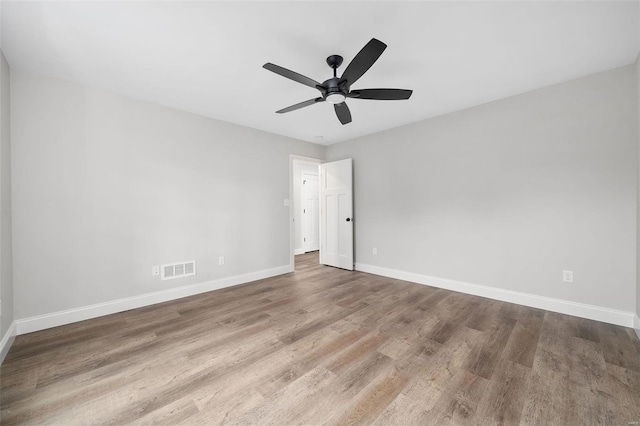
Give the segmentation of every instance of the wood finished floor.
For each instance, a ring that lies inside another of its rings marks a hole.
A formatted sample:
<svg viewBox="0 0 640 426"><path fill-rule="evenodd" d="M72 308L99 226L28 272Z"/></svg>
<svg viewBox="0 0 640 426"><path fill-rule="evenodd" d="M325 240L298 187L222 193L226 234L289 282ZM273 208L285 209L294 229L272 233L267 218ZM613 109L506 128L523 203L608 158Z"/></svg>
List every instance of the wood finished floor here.
<svg viewBox="0 0 640 426"><path fill-rule="evenodd" d="M627 424L640 421L640 342L630 329L381 277L319 266L316 252L296 257L296 273L35 333L18 336L0 370L0 423L5 424L253 424L420 424L537 424L542 425Z"/></svg>

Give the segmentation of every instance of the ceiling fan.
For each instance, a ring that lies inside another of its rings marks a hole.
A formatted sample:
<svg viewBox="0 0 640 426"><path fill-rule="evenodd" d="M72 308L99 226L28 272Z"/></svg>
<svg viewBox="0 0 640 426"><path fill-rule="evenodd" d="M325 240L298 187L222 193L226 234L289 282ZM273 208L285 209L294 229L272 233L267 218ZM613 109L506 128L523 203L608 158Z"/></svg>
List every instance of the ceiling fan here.
<svg viewBox="0 0 640 426"><path fill-rule="evenodd" d="M386 44L373 37L354 58L345 70L341 77L337 77L337 68L342 64L343 58L338 55L332 55L327 58L327 63L333 70L333 77L321 83L295 72L271 63L266 63L263 68L302 84L312 87L320 91L321 96L316 98L301 102L275 112L278 113L285 113L326 101L334 105L335 112L340 122L344 125L352 121L351 113L345 102L346 98L377 100L403 100L411 98L412 90L383 88L351 90L351 86L374 64L386 48Z"/></svg>

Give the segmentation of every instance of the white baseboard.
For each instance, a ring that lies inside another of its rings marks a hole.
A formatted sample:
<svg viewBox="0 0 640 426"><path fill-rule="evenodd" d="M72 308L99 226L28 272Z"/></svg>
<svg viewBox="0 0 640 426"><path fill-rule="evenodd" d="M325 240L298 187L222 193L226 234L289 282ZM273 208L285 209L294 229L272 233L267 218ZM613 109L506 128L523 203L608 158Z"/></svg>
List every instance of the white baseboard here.
<svg viewBox="0 0 640 426"><path fill-rule="evenodd" d="M293 271L293 265L286 265L278 267L254 272L185 286L102 303L21 319L15 321L18 335L55 327L107 315L164 302L245 283L288 273Z"/></svg>
<svg viewBox="0 0 640 426"><path fill-rule="evenodd" d="M360 263L356 263L355 268L359 271L417 283L498 300L585 318L627 327L633 327L634 319L634 313L558 299L475 284L441 278Z"/></svg>
<svg viewBox="0 0 640 426"><path fill-rule="evenodd" d="M5 334L0 341L0 366L5 358L16 336L16 330L17 328L14 320Z"/></svg>
<svg viewBox="0 0 640 426"><path fill-rule="evenodd" d="M298 255L306 253L305 252L305 250L303 249L294 249L294 255Z"/></svg>
<svg viewBox="0 0 640 426"><path fill-rule="evenodd" d="M640 340L640 318L637 314L635 315L634 316L634 328L637 335Z"/></svg>

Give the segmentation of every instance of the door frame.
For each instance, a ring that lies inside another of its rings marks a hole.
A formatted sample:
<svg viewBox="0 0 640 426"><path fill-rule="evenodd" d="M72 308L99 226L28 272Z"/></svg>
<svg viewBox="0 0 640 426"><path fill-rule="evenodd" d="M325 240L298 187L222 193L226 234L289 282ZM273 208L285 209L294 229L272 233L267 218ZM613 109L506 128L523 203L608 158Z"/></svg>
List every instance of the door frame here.
<svg viewBox="0 0 640 426"><path fill-rule="evenodd" d="M312 176L316 178L318 184L316 189L318 194L318 214L316 217L316 224L318 227L317 243L319 251L319 237L320 239L319 230L320 221L319 212L319 205L320 201L319 196L319 187L320 181L319 170L318 173L314 174L307 172L302 173L303 180L302 193L302 202L301 209L297 209L304 211L301 215L302 219L301 229L304 238L305 234L306 228L310 221L305 211L305 192L309 186L303 183L306 175L308 180ZM306 239L303 238L303 249L304 253L315 250L307 251L306 244Z"/></svg>
<svg viewBox="0 0 640 426"><path fill-rule="evenodd" d="M293 170L294 160L299 162L312 163L320 165L325 161L317 158L315 158L302 156L293 154L289 154L289 221L290 259L289 268L292 273L295 269L295 235L294 210L295 204L293 198Z"/></svg>

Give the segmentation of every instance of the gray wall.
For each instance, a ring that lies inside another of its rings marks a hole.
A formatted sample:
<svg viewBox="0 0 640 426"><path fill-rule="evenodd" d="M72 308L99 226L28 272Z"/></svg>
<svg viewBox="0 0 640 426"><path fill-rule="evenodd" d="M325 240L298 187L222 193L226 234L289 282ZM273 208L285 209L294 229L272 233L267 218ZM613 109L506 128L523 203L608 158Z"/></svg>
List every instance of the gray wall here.
<svg viewBox="0 0 640 426"><path fill-rule="evenodd" d="M0 320L0 340L5 335L14 318L13 293L12 250L12 216L11 193L11 157L10 134L10 70L4 55L0 50L0 299L2 303L2 310Z"/></svg>
<svg viewBox="0 0 640 426"><path fill-rule="evenodd" d="M629 311L636 309L636 171L638 162L635 69L628 66L326 148L329 161L353 156L355 176L356 262ZM11 70L15 318L23 318L289 264L288 210L281 201L288 196L288 154L324 158L325 148L66 83ZM163 282L149 274L152 265L194 259L198 261L198 277ZM562 284L561 270L574 270L575 284ZM226 255L226 266L218 267L217 256ZM371 255L372 246L378 247L378 256Z"/></svg>
<svg viewBox="0 0 640 426"><path fill-rule="evenodd" d="M631 65L328 147L327 161L350 157L354 159L356 262L627 311L635 311L636 235L636 185L637 153L634 69ZM574 270L574 284L562 284L562 270ZM375 245L379 255L371 255Z"/></svg>
<svg viewBox="0 0 640 426"><path fill-rule="evenodd" d="M282 204L289 195L289 154L323 158L324 147L278 136L14 70L11 78L15 311L17 319L148 293L173 287L277 267L289 264L289 209ZM151 266L194 259L198 262L198 276L164 282L151 275ZM226 266L218 266L219 255L226 255Z"/></svg>

